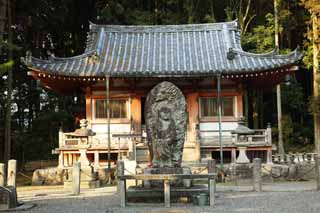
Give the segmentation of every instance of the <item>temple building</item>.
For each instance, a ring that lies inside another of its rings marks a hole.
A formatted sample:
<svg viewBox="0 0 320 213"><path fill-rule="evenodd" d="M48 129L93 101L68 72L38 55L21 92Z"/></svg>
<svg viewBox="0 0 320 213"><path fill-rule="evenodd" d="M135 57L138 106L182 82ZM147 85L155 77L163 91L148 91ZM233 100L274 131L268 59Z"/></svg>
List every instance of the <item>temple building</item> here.
<svg viewBox="0 0 320 213"><path fill-rule="evenodd" d="M113 159L118 152L124 159L134 152L134 159L138 161L145 161L147 157L145 137L145 124L144 109L146 97L151 89L157 84L163 81L170 81L179 88L185 96L187 103L187 131L183 156L183 162L198 162L210 158L220 159L219 151L222 147L225 162L235 162L239 152L239 146L246 146L248 158L259 157L263 158L265 162L271 162L272 149L271 128L257 129L245 135L245 142L241 143L241 137L234 131L238 126L238 119L244 116L244 92L251 89L271 87L281 82L287 74L291 74L298 69L297 65L303 54L297 50L285 55L280 55L275 51L263 54L256 54L245 52L242 48L239 28L236 21L218 23L177 25L141 26L99 25L91 23L84 54L67 58L50 57L47 61L33 57L26 61L30 74L35 79L40 80L45 87L66 94L77 90L85 92L86 112L85 117L88 123L88 127L95 133L86 137L60 132L59 147L55 150L59 155L59 167L70 167L79 157L79 147L86 145L88 160L96 167L106 166L107 152L110 151ZM106 98L110 94L110 119L107 119ZM218 118L218 94L221 94L221 111L222 117ZM219 143L219 123L221 127L221 147ZM110 148L108 144L108 129L110 130Z"/></svg>

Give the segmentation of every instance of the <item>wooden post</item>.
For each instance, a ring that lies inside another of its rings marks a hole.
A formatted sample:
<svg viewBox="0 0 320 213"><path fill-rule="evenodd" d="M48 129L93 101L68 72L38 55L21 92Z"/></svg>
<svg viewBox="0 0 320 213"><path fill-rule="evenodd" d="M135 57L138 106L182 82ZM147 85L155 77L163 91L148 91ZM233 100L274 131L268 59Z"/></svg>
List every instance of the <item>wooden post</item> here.
<svg viewBox="0 0 320 213"><path fill-rule="evenodd" d="M272 164L273 163L272 160L272 149L271 148L267 150L267 161L266 159L267 163L268 164Z"/></svg>
<svg viewBox="0 0 320 213"><path fill-rule="evenodd" d="M1 186L4 187L5 185L5 164L1 163L0 164L0 188Z"/></svg>
<svg viewBox="0 0 320 213"><path fill-rule="evenodd" d="M17 161L15 160L9 160L8 163L7 181L7 186L11 186L16 187L16 173Z"/></svg>
<svg viewBox="0 0 320 213"><path fill-rule="evenodd" d="M120 206L122 207L126 207L126 180L124 179L119 179L118 177L118 188L120 196ZM125 175L124 174L124 162L122 161L118 161L117 167L118 171L118 175L121 176Z"/></svg>
<svg viewBox="0 0 320 213"><path fill-rule="evenodd" d="M108 167L109 173L111 170L111 142L110 123L110 78L107 74L106 76L106 93L107 111L107 121L108 127L107 125L108 133ZM111 179L109 177L109 184L111 183Z"/></svg>
<svg viewBox="0 0 320 213"><path fill-rule="evenodd" d="M315 158L315 165L316 179L317 189L319 192L320 188L320 156L318 155L316 155Z"/></svg>
<svg viewBox="0 0 320 213"><path fill-rule="evenodd" d="M95 151L94 154L94 164L95 168L97 168L98 169L100 165L99 164L99 160L100 162L99 157L99 151Z"/></svg>
<svg viewBox="0 0 320 213"><path fill-rule="evenodd" d="M253 159L253 190L257 192L261 192L262 191L262 187L261 170L261 160L260 158L257 158Z"/></svg>
<svg viewBox="0 0 320 213"><path fill-rule="evenodd" d="M223 153L222 136L222 108L221 91L221 74L218 74L217 77L217 83L218 101L218 117L219 135L219 140L220 158L220 169L223 170Z"/></svg>
<svg viewBox="0 0 320 213"><path fill-rule="evenodd" d="M81 167L81 163L79 162L75 162L73 166L72 175L72 194L75 195L79 195L80 193L80 179L81 171L80 173Z"/></svg>
<svg viewBox="0 0 320 213"><path fill-rule="evenodd" d="M64 166L64 159L63 152L61 151L59 152L58 163L58 168L63 168Z"/></svg>
<svg viewBox="0 0 320 213"><path fill-rule="evenodd" d="M170 180L164 180L164 195L165 207L170 207Z"/></svg>
<svg viewBox="0 0 320 213"><path fill-rule="evenodd" d="M215 178L209 178L208 189L209 187L209 202L210 206L214 206L215 200L215 193L216 189ZM215 159L209 159L208 162L208 174L212 174L216 173L216 163Z"/></svg>

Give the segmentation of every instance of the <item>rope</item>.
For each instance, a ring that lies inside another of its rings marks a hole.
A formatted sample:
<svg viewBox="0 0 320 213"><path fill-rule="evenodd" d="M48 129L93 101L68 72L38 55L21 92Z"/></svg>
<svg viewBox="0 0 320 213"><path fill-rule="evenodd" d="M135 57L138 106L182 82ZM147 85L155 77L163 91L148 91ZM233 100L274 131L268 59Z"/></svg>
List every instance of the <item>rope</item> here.
<svg viewBox="0 0 320 213"><path fill-rule="evenodd" d="M18 172L19 174L31 180L32 180L32 178L28 176L21 172Z"/></svg>
<svg viewBox="0 0 320 213"><path fill-rule="evenodd" d="M125 171L132 175L135 175L135 173L133 173L126 169L123 170Z"/></svg>
<svg viewBox="0 0 320 213"><path fill-rule="evenodd" d="M197 172L196 170L194 173L195 174L199 174L208 169L205 167L201 169L199 169L201 170Z"/></svg>

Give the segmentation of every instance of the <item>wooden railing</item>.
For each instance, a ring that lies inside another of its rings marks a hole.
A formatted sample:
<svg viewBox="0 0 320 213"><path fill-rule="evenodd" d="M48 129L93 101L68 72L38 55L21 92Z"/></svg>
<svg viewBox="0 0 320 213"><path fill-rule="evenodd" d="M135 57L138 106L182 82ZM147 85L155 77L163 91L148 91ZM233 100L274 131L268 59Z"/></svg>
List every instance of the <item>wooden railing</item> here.
<svg viewBox="0 0 320 213"><path fill-rule="evenodd" d="M315 156L318 154L314 153L291 153L293 154L289 154L279 155L281 154L272 155L272 159L273 163L282 164L302 163L314 163L315 161Z"/></svg>
<svg viewBox="0 0 320 213"><path fill-rule="evenodd" d="M264 146L266 145L271 146L272 144L271 128L266 128L268 129L258 129L254 130L254 134L252 134L246 135L246 139L245 142L244 141L240 141L238 135L236 134L232 134L231 131L225 130L222 131L222 143L224 147L231 146L237 146L238 144L245 143L245 144L249 146ZM219 146L219 131L217 130L197 130L197 140L200 144L201 147L214 147Z"/></svg>

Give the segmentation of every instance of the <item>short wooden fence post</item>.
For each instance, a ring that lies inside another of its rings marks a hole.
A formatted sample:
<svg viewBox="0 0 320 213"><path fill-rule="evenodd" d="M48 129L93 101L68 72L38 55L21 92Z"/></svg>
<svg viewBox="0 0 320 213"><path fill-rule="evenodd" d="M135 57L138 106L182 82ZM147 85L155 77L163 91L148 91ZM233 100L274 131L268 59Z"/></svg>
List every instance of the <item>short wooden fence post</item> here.
<svg viewBox="0 0 320 213"><path fill-rule="evenodd" d="M215 200L215 192L216 188L215 177L213 177L213 178L209 176L208 182L209 181L208 185L209 191L209 204L210 206L214 206ZM209 159L208 162L208 175L211 175L216 173L216 163L214 159Z"/></svg>
<svg viewBox="0 0 320 213"><path fill-rule="evenodd" d="M164 193L165 207L170 207L170 180L164 180Z"/></svg>
<svg viewBox="0 0 320 213"><path fill-rule="evenodd" d="M261 169L261 160L260 158L257 158L253 159L253 190L257 192L261 192L262 190L262 186Z"/></svg>
<svg viewBox="0 0 320 213"><path fill-rule="evenodd" d="M315 165L316 181L317 187L316 187L319 192L320 188L320 156L318 155L316 155L315 158Z"/></svg>
<svg viewBox="0 0 320 213"><path fill-rule="evenodd" d="M0 164L0 186L4 187L5 185L5 173L6 175L5 170L5 164L1 163Z"/></svg>
<svg viewBox="0 0 320 213"><path fill-rule="evenodd" d="M80 185L81 167L81 163L79 162L75 162L73 166L72 173L72 194L75 195L79 195L80 193Z"/></svg>
<svg viewBox="0 0 320 213"><path fill-rule="evenodd" d="M126 207L126 180L121 178L118 178L118 186L120 197L120 206L122 207ZM118 176L123 176L124 174L124 162L119 160L117 164Z"/></svg>
<svg viewBox="0 0 320 213"><path fill-rule="evenodd" d="M9 160L8 163L7 181L7 186L11 186L16 187L16 177L17 165L17 161L15 160Z"/></svg>

